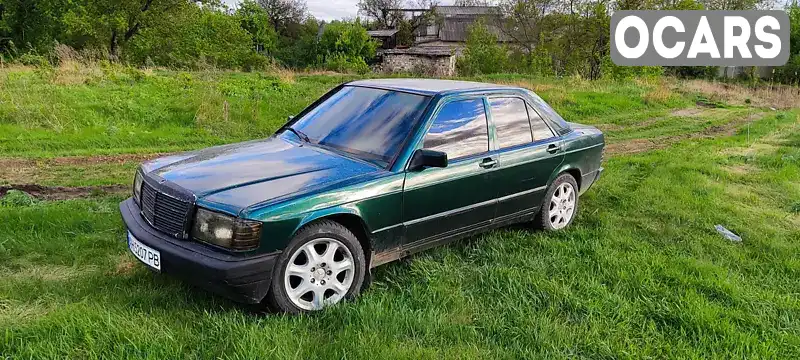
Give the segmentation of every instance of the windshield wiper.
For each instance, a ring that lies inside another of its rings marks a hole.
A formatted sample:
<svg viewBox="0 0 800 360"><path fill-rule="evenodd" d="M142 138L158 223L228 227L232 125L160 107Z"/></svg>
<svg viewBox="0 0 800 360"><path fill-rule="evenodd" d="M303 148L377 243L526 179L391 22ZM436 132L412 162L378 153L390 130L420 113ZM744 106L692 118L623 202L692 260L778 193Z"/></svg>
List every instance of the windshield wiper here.
<svg viewBox="0 0 800 360"><path fill-rule="evenodd" d="M307 143L310 143L310 140L308 136L301 131L295 129L291 127L290 127L285 128L285 129L292 132L296 135L303 141Z"/></svg>

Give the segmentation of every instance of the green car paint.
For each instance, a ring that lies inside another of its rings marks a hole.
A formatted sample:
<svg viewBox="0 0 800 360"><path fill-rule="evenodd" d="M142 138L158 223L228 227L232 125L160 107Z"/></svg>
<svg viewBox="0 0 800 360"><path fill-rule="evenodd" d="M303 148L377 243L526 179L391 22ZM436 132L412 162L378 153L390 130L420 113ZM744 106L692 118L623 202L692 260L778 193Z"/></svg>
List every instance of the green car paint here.
<svg viewBox="0 0 800 360"><path fill-rule="evenodd" d="M357 81L339 86L365 87L418 94L431 99L397 155L385 167L325 147L303 142L290 132L279 130L273 138L165 158L142 164L143 173L156 175L195 193L197 206L263 223L260 244L255 250L229 254L237 258L281 252L300 228L316 220L328 218L341 222L353 230L367 251L371 267L435 245L498 226L531 219L540 205L548 186L560 173L567 172L575 177L582 193L599 177L604 141L602 133L597 128L570 123L544 115L554 111L532 92L521 88L455 81L394 79ZM409 170L408 165L415 151L422 148L425 134L444 105L462 99L482 99L485 105L490 147L487 152L451 161L446 167ZM506 149L499 149L489 97L508 96L522 99L542 116L556 136ZM283 130L307 113L308 109L287 123Z"/></svg>

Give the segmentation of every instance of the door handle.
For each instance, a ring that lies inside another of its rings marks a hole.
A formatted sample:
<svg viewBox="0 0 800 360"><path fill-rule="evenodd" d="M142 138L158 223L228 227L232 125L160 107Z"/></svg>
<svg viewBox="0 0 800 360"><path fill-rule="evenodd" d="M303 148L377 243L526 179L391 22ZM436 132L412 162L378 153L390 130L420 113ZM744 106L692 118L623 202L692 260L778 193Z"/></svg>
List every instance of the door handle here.
<svg viewBox="0 0 800 360"><path fill-rule="evenodd" d="M547 152L553 154L561 150L561 145L551 144L547 147Z"/></svg>
<svg viewBox="0 0 800 360"><path fill-rule="evenodd" d="M498 161L495 159L489 158L485 158L479 165L480 167L485 168L491 168L497 165Z"/></svg>

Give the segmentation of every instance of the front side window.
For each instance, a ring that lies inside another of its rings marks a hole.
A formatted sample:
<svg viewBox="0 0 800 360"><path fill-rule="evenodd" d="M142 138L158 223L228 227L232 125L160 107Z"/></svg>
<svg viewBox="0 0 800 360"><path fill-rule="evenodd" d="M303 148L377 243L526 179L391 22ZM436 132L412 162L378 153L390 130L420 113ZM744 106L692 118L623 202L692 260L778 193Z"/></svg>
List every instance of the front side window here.
<svg viewBox="0 0 800 360"><path fill-rule="evenodd" d="M451 102L443 106L436 117L424 139L423 147L427 149L445 152L451 160L486 152L488 151L488 131L484 105L482 99L471 99Z"/></svg>
<svg viewBox="0 0 800 360"><path fill-rule="evenodd" d="M539 141L547 139L554 137L554 134L538 113L533 109L529 105L528 110L533 136L535 141Z"/></svg>
<svg viewBox="0 0 800 360"><path fill-rule="evenodd" d="M531 128L528 119L528 115L525 102L519 98L507 97L509 98L494 98L490 99L491 112L497 135L498 142L501 149L515 146L532 142Z"/></svg>
<svg viewBox="0 0 800 360"><path fill-rule="evenodd" d="M430 97L394 91L351 86L344 86L305 114L291 126L305 135L313 142L346 152L360 158L386 166L401 149L406 138L422 115L430 100Z"/></svg>

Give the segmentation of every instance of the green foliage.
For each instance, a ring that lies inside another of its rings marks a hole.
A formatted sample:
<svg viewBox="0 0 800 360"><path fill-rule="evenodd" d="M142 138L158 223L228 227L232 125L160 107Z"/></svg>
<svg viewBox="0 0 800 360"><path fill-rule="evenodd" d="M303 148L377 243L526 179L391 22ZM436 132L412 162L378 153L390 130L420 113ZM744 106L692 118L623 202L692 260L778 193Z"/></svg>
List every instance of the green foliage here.
<svg viewBox="0 0 800 360"><path fill-rule="evenodd" d="M792 213L796 214L800 214L800 201L799 201L792 203L789 208L789 211Z"/></svg>
<svg viewBox="0 0 800 360"><path fill-rule="evenodd" d="M664 10L704 10L705 6L702 3L695 0L681 0L673 5L665 7Z"/></svg>
<svg viewBox="0 0 800 360"><path fill-rule="evenodd" d="M31 196L23 191L15 190L9 190L4 196L0 197L0 207L20 207L31 206L37 203L36 199Z"/></svg>
<svg viewBox="0 0 800 360"><path fill-rule="evenodd" d="M351 58L360 58L364 60L371 60L375 55L378 43L368 35L365 28L357 20L352 22L338 21L332 22L326 26L319 41L320 50L323 57L334 56L340 53Z"/></svg>
<svg viewBox="0 0 800 360"><path fill-rule="evenodd" d="M108 46L110 56L114 59L119 55L121 48L125 46L141 32L156 24L164 24L166 20L180 16L184 12L197 7L185 0L167 0L142 2L131 0L79 0L71 3L62 20L65 25L66 35L72 44L80 48L94 46Z"/></svg>
<svg viewBox="0 0 800 360"><path fill-rule="evenodd" d="M327 25L324 30L318 44L318 61L322 62L326 68L333 70L351 72L364 73L369 71L369 67L366 62L374 58L377 50L378 43L368 35L365 28L357 20L352 22L335 21Z"/></svg>
<svg viewBox="0 0 800 360"><path fill-rule="evenodd" d="M17 56L17 47L24 52L30 51L44 53L51 49L55 41L63 42L65 36L64 32L65 27L62 21L65 10L69 8L70 0L1 0L0 5L1 11L0 18L0 53L6 53L13 56Z"/></svg>
<svg viewBox="0 0 800 360"><path fill-rule="evenodd" d="M498 44L498 40L496 35L489 31L483 20L478 20L468 28L468 35L465 48L462 55L457 61L458 74L469 75L500 73L508 70L509 59L508 50L503 46Z"/></svg>
<svg viewBox="0 0 800 360"><path fill-rule="evenodd" d="M369 65L365 62L363 58L359 57L348 56L342 53L335 53L331 56L327 56L324 66L327 70L345 73L350 73L365 74L370 71Z"/></svg>
<svg viewBox="0 0 800 360"><path fill-rule="evenodd" d="M774 79L781 82L789 84L800 85L800 5L795 1L787 8L787 12L790 22L790 58L785 66L776 68L774 72Z"/></svg>
<svg viewBox="0 0 800 360"><path fill-rule="evenodd" d="M411 23L408 20L402 19L398 21L397 29L398 29L396 36L397 45L402 46L411 46L414 40L414 36Z"/></svg>
<svg viewBox="0 0 800 360"><path fill-rule="evenodd" d="M253 0L247 0L239 4L236 15L240 22L240 26L250 34L253 44L253 48L257 53L269 54L273 53L277 47L278 35L269 20L269 16L266 11Z"/></svg>
<svg viewBox="0 0 800 360"><path fill-rule="evenodd" d="M253 70L268 68L276 64L293 68L321 67L362 73L373 60L377 44L367 36L360 20L331 22L321 34L320 23L307 15L305 0L247 0L237 4L235 10L230 10L220 0L0 0L0 57L4 60L35 66L45 66L39 59L43 58L56 66L61 59L57 46L67 46L91 61L108 60L138 66L190 69L213 67ZM478 23L472 25L466 53L457 63L462 74L481 74L513 71L536 76L577 76L588 79L656 76L657 69L628 70L610 66L607 61L610 43L608 31L611 11L630 9L648 10L751 9L768 6L765 0L673 0L669 1L635 0L530 1L500 0L499 5L504 18L492 18L492 28ZM408 19L392 8L403 7L399 0L361 1L358 6L381 28L398 28L397 43L405 47L413 44L415 29L441 21L435 11L424 11ZM775 69L773 80L800 85L800 10L795 2L787 7L791 24L790 48L791 56L787 65ZM670 67L664 73L684 77L715 77L714 67ZM502 26L503 32L495 31L494 25ZM497 36L502 36L503 44L497 44ZM748 79L758 79L751 73Z"/></svg>
<svg viewBox="0 0 800 360"><path fill-rule="evenodd" d="M236 18L214 9L194 7L189 10L178 13L165 19L156 26L150 27L142 31L141 35L133 40L126 55L128 61L139 64L144 63L148 57L156 64L177 68L201 68L209 66L227 68L238 68L246 63L251 66L255 62L250 58L252 51L252 39L250 34L242 28Z"/></svg>
<svg viewBox="0 0 800 360"><path fill-rule="evenodd" d="M275 59L284 66L295 68L304 68L318 64L318 59L319 45L317 39L320 24L314 18L309 18L297 26L296 32L297 36L292 38L283 36L278 39L278 46L274 53Z"/></svg>
<svg viewBox="0 0 800 360"><path fill-rule="evenodd" d="M613 62L608 55L602 61L602 71L603 77L619 80L638 78L652 78L661 76L664 72L664 68L659 66L619 66L613 63Z"/></svg>
<svg viewBox="0 0 800 360"><path fill-rule="evenodd" d="M39 67L45 67L50 65L48 59L44 56L39 55L34 53L26 53L16 58L16 62L23 65Z"/></svg>

